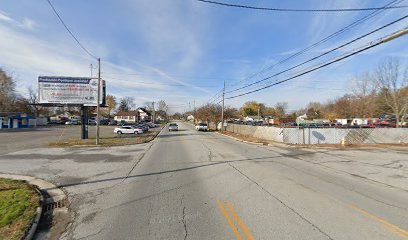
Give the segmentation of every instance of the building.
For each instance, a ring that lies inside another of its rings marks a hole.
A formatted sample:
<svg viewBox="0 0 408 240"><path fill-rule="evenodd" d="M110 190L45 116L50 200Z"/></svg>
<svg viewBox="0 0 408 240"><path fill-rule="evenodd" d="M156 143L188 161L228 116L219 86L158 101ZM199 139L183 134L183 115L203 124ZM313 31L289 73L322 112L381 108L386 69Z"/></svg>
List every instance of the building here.
<svg viewBox="0 0 408 240"><path fill-rule="evenodd" d="M146 122L151 121L151 114L146 109L142 108L138 108L137 110L127 111L119 111L119 112L115 114L114 119L115 120L119 122L124 121L131 123L142 122Z"/></svg>
<svg viewBox="0 0 408 240"><path fill-rule="evenodd" d="M138 113L138 117L139 115L138 119L139 121L143 121L146 122L151 121L152 117L151 113L144 108L139 108L137 109Z"/></svg>
<svg viewBox="0 0 408 240"><path fill-rule="evenodd" d="M0 129L13 128L29 128L29 119L32 119L33 117L28 115L24 113L0 113Z"/></svg>
<svg viewBox="0 0 408 240"><path fill-rule="evenodd" d="M139 112L137 111L119 111L119 112L115 114L114 119L115 120L119 122L123 121L130 122L134 122L132 123L138 122Z"/></svg>

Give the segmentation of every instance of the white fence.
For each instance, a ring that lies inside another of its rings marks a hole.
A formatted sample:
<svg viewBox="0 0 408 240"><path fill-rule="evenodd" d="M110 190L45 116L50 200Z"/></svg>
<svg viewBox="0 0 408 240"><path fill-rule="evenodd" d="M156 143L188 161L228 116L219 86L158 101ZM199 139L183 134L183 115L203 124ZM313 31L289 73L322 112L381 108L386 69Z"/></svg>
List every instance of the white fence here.
<svg viewBox="0 0 408 240"><path fill-rule="evenodd" d="M337 128L284 128L261 126L253 126L245 125L229 124L227 127L227 131L238 133L244 135L272 141L281 142L292 144L340 144L344 138L346 144L359 144L382 143L408 143L408 128L360 128L345 129Z"/></svg>

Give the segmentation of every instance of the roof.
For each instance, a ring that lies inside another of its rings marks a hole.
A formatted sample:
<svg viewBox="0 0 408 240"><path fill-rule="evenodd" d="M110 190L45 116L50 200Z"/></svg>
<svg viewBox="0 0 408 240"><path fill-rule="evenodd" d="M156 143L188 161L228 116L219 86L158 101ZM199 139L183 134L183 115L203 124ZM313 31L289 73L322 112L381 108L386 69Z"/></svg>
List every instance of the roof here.
<svg viewBox="0 0 408 240"><path fill-rule="evenodd" d="M119 112L114 115L116 116L136 116L140 113L137 111L119 111Z"/></svg>
<svg viewBox="0 0 408 240"><path fill-rule="evenodd" d="M150 115L152 114L148 111L146 110L148 109L142 108L138 108L138 110L140 110L144 112L148 115Z"/></svg>
<svg viewBox="0 0 408 240"><path fill-rule="evenodd" d="M18 119L27 118L33 118L33 117L25 113L13 112L1 112L0 115L0 117L5 117Z"/></svg>

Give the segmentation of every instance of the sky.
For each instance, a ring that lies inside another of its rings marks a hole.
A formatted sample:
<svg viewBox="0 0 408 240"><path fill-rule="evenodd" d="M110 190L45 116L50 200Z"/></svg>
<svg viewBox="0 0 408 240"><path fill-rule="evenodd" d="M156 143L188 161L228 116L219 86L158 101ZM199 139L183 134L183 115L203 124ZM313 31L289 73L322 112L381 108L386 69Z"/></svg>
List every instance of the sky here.
<svg viewBox="0 0 408 240"><path fill-rule="evenodd" d="M101 58L101 77L107 81L107 93L119 98L129 96L134 98L137 106L142 106L147 102L166 100L170 113L187 111L212 101L218 103L225 79L227 92L272 75L309 59L408 14L408 8L386 10L326 42L282 64L276 63L307 47L362 17L368 15L372 11L354 12L310 12L306 13L261 11L218 6L193 0L69 0L50 0L70 29L83 45L94 55ZM97 61L81 49L59 21L46 0L1 0L0 5L0 66L16 79L19 93L25 95L29 86L37 89L38 76L66 76L91 77L91 63L93 77L97 76ZM272 106L278 102L287 102L290 111L305 107L309 101L326 101L350 92L350 79L367 71L373 71L386 57L399 57L405 62L408 58L408 37L404 36L330 66L279 85L245 96L226 100L226 106L239 107L246 101L253 100ZM225 2L239 4L248 4L261 7L319 9L380 7L392 1L337 0L327 1L316 0L271 1L219 0ZM408 26L406 19L312 62L251 87L227 94L226 97L246 92L289 77L311 67L352 50L395 31ZM408 5L408 0L403 0L397 5ZM258 74L263 69L269 69Z"/></svg>

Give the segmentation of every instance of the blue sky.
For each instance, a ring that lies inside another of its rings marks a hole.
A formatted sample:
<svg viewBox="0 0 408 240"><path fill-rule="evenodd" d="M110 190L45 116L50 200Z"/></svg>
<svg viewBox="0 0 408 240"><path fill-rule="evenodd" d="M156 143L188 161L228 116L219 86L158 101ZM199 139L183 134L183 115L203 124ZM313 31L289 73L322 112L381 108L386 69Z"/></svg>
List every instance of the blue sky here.
<svg viewBox="0 0 408 240"><path fill-rule="evenodd" d="M135 98L137 105L142 105L147 101L165 100L170 106L171 112L188 110L188 102L196 101L196 106L204 104L222 89L223 80L227 80L227 90L255 81L290 67L374 29L408 13L408 9L388 10L304 54L251 79L246 78L266 67L281 60L319 40L357 19L369 14L369 12L309 13L281 13L230 8L206 4L192 0L87 0L52 0L54 5L66 23L87 49L102 59L102 76L107 82L108 93L118 97L131 96ZM0 66L17 78L19 91L24 95L28 86L36 87L38 75L91 76L90 63L96 68L96 62L79 48L60 23L45 0L1 0L0 5ZM238 107L248 100L256 100L271 106L280 101L288 102L290 111L303 107L310 101L324 101L347 93L350 79L357 74L374 69L383 58L391 56L397 56L407 60L408 45L406 36L298 79L243 97L227 101L227 105ZM391 1L336 0L330 1L313 0L283 1L243 1L228 2L283 8L355 8L383 6ZM355 48L408 25L405 20L306 66L308 67ZM290 76L305 68L301 67L271 80L277 80ZM408 1L402 1L401 5L408 5ZM254 89L259 85L242 91Z"/></svg>

